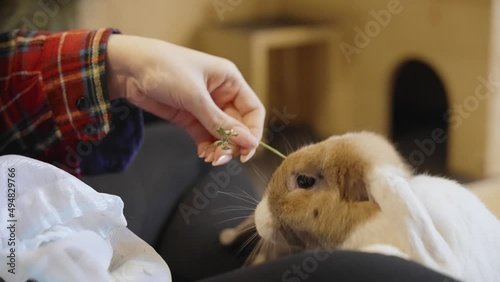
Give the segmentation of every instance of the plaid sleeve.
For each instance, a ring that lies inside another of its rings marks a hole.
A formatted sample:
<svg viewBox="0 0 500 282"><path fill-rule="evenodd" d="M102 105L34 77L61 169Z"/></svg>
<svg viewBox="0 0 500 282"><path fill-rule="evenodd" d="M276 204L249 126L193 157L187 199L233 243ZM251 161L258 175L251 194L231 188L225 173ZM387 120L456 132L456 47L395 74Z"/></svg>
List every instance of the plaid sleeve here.
<svg viewBox="0 0 500 282"><path fill-rule="evenodd" d="M84 30L55 33L19 30L0 34L0 154L15 153L37 158L57 165L75 174L79 175L80 163L68 159L68 150L75 148L80 140L92 142L100 140L109 133L111 114L106 82L105 65L106 43L111 34L118 31L111 29L102 29L98 30Z"/></svg>

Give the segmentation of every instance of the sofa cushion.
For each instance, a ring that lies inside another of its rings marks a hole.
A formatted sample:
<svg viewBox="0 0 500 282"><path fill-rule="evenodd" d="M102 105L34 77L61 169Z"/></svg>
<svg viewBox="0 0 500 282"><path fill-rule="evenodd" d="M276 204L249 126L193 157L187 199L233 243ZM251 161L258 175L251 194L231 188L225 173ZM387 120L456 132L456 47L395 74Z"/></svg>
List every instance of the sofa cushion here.
<svg viewBox="0 0 500 282"><path fill-rule="evenodd" d="M127 170L116 174L108 174L83 178L82 180L99 192L103 192L120 196L124 202L124 214L128 222L128 228L151 245L155 246L159 235L163 229L168 217L182 196L209 168L203 161L198 158L195 144L192 140L183 130L164 122L146 125L143 144L136 158Z"/></svg>

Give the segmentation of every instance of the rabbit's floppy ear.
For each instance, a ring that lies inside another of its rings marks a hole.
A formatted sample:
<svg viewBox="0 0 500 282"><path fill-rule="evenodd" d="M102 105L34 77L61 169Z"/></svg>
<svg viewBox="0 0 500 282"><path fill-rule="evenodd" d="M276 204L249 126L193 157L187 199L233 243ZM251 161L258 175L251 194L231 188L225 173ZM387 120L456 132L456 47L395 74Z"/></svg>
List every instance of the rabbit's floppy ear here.
<svg viewBox="0 0 500 282"><path fill-rule="evenodd" d="M369 197L363 175L355 171L343 170L343 175L338 175L338 184L339 192L341 199L347 201L351 202L355 202L368 201Z"/></svg>
<svg viewBox="0 0 500 282"><path fill-rule="evenodd" d="M346 140L336 144L333 157L330 165L334 175L336 184L339 190L340 198L345 201L353 202L368 201L369 199L366 187L365 175L369 165L367 161L363 157L357 146Z"/></svg>

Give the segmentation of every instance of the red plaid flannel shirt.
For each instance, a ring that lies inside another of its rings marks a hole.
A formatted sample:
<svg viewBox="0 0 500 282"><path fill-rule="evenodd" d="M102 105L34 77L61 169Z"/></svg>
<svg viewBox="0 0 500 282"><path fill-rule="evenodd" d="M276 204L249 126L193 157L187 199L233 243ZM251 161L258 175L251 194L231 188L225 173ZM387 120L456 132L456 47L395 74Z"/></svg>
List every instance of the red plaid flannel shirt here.
<svg viewBox="0 0 500 282"><path fill-rule="evenodd" d="M109 131L111 118L105 70L106 44L109 36L116 31L112 29L102 29L98 30L85 30L55 33L18 30L0 34L0 154L21 154L52 163L76 175L80 175L80 164L68 161L68 148L75 148L78 141L85 140L93 141L102 139Z"/></svg>

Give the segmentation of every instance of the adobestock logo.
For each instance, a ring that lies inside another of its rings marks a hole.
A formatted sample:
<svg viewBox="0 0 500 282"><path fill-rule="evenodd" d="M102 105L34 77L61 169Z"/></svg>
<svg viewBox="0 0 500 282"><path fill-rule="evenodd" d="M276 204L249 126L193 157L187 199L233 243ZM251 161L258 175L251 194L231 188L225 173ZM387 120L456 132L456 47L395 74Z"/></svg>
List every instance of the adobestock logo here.
<svg viewBox="0 0 500 282"><path fill-rule="evenodd" d="M263 136L263 140L266 140L266 142L271 142L275 139L275 134L280 133L284 131L287 125L289 125L291 121L297 117L297 114L289 114L287 110L287 106L284 106L281 112L275 108L272 109L273 116L270 118L268 127L264 129Z"/></svg>
<svg viewBox="0 0 500 282"><path fill-rule="evenodd" d="M194 195L192 199L191 206L185 203L181 203L178 208L186 224L189 225L191 221L190 218L194 215L199 215L201 211L208 207L210 200L215 198L219 195L219 191L226 188L230 183L231 176L239 175L244 170L238 162L233 160L224 166L225 169L216 173L212 171L209 174L211 181L205 184L202 190L195 187L192 191Z"/></svg>
<svg viewBox="0 0 500 282"><path fill-rule="evenodd" d="M21 18L21 28L27 30L35 30L44 29L49 23L50 18L54 18L60 11L62 6L67 5L72 0L39 0L37 4L38 8L36 12L34 12L31 18L25 16Z"/></svg>
<svg viewBox="0 0 500 282"><path fill-rule="evenodd" d="M216 11L220 21L224 21L225 18L224 15L227 12L233 12L236 8L242 4L243 0L214 0L213 2L213 6L215 10Z"/></svg>
<svg viewBox="0 0 500 282"><path fill-rule="evenodd" d="M358 26L354 27L355 34L353 40L353 45L346 42L341 42L339 46L348 63L351 63L352 59L351 57L355 54L360 54L362 50L369 46L373 38L377 37L381 33L382 29L387 27L391 22L394 15L400 14L403 10L403 6L399 0L390 0L387 4L386 9L378 10L380 11L371 10L370 14L373 19L365 24L364 29L362 29Z"/></svg>
<svg viewBox="0 0 500 282"><path fill-rule="evenodd" d="M132 114L137 114L137 107L135 104L143 101L146 97L144 93L159 89L164 84L168 84L168 81L172 79L170 74L160 69L158 65L156 67L148 66L140 77L139 79L132 81L136 89L130 91L129 96L125 99L119 99L111 101L110 113L121 121L126 120ZM83 157L90 156L95 149L103 142L103 138L96 140L82 140L77 143L76 148L68 145L65 149L66 153L64 165L72 169L79 167ZM116 126L112 121L109 126L108 134L110 134L116 130ZM57 166L59 164L53 163ZM93 127L89 127L90 130Z"/></svg>
<svg viewBox="0 0 500 282"><path fill-rule="evenodd" d="M327 260L335 250L328 248L323 249L315 249L310 256L305 257L300 264L294 264L287 270L282 274L282 282L298 282L305 281L310 278L310 274L318 270L320 263Z"/></svg>
<svg viewBox="0 0 500 282"><path fill-rule="evenodd" d="M461 103L451 105L449 110L443 115L443 119L449 126L449 130L456 130L462 126L464 120L468 119L479 107L482 102L486 102L491 96L496 94L499 83L492 80L490 75L490 79L487 79L482 76L477 76L478 83L473 94L469 95L463 99ZM416 138L413 142L419 148L412 151L408 156L408 160L412 166L418 166L422 165L427 157L429 157L435 153L437 145L441 144L447 141L449 137L448 133L443 128L435 128L431 133L431 137L421 140Z"/></svg>

